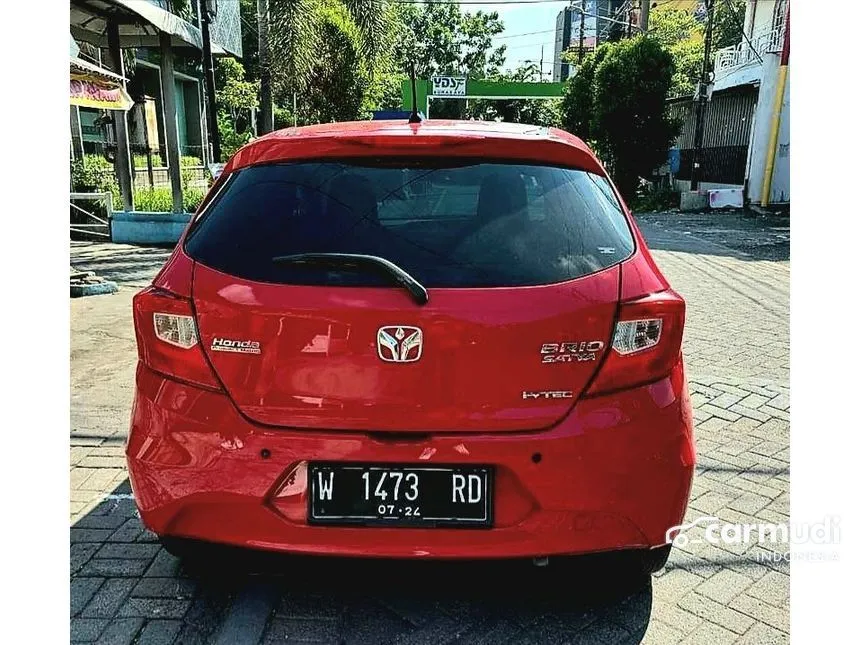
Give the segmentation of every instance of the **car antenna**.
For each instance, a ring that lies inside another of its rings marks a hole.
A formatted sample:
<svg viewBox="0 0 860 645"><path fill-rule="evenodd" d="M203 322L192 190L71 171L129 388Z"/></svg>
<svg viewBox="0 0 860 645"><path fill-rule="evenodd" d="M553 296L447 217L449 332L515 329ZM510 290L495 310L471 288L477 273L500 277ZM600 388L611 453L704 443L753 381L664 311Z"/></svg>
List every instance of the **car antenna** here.
<svg viewBox="0 0 860 645"><path fill-rule="evenodd" d="M423 120L417 109L417 84L415 70L414 60L410 60L410 76L412 96L412 110L408 120L408 124L414 124L421 123Z"/></svg>

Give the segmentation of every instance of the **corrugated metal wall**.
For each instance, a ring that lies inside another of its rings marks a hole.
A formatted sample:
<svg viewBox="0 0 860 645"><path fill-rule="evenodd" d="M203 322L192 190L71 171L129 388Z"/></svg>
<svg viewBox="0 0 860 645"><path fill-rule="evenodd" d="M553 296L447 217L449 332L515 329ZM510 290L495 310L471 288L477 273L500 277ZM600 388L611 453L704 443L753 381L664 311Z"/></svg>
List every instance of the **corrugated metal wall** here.
<svg viewBox="0 0 860 645"><path fill-rule="evenodd" d="M743 185L745 180L747 152L750 140L758 92L757 86L745 85L714 93L706 108L702 158L701 181ZM681 180L690 178L695 130L695 104L688 98L671 101L669 108L670 116L682 119L683 126L675 145L681 150L681 167L676 177Z"/></svg>

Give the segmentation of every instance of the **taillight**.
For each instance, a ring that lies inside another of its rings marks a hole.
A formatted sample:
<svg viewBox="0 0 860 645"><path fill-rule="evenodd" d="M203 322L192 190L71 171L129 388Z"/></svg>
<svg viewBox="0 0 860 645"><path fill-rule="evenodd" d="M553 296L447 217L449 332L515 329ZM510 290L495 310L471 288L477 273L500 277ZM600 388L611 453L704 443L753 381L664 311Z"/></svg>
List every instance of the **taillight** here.
<svg viewBox="0 0 860 645"><path fill-rule="evenodd" d="M149 287L135 296L133 302L134 319L140 360L151 369L162 374L209 389L217 390L221 388L210 367L199 344L199 336L190 301L166 290L155 287Z"/></svg>
<svg viewBox="0 0 860 645"><path fill-rule="evenodd" d="M685 301L671 289L638 299L621 303L618 319L615 326L611 349L586 395L596 395L633 387L656 381L667 376L680 358L685 312Z"/></svg>
<svg viewBox="0 0 860 645"><path fill-rule="evenodd" d="M160 340L184 349L189 349L195 345L198 341L195 322L192 316L161 313L157 312L153 314L153 319L156 337Z"/></svg>

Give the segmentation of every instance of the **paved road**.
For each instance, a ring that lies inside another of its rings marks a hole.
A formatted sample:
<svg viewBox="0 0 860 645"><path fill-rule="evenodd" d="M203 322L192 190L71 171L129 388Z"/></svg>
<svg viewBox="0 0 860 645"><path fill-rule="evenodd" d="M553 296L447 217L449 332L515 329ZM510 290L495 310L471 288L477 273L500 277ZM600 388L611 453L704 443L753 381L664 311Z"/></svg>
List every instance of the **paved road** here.
<svg viewBox="0 0 860 645"><path fill-rule="evenodd" d="M130 313L131 295L151 278L168 252L113 245L77 244L72 247L72 265L93 270L122 284L119 294L72 300L71 575L71 640L107 643L258 643L291 642L360 643L634 643L788 643L788 565L773 561L773 547L699 543L675 550L665 571L651 580L620 580L606 576L600 562L585 561L539 569L517 564L390 564L293 558L247 562L237 570L224 570L224 559L204 573L185 570L139 525L129 493L121 450L128 420L135 353ZM779 247L788 233L780 222L757 227L746 221L700 225L679 215L649 215L640 220L662 270L688 301L688 323L684 346L695 408L699 465L687 520L711 514L726 522L788 522L789 472L788 307L789 262Z"/></svg>

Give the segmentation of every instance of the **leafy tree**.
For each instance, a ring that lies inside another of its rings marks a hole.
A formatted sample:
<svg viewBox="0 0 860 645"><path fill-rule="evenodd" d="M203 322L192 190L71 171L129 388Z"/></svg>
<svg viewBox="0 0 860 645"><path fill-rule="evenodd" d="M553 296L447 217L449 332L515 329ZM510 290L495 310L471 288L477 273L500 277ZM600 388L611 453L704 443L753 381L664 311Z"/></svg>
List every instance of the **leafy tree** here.
<svg viewBox="0 0 860 645"><path fill-rule="evenodd" d="M227 57L218 59L216 63L215 75L218 128L224 157L229 156L250 140L251 134L247 126L250 111L257 108L258 102L259 83L245 80L245 71L243 65L234 59Z"/></svg>
<svg viewBox="0 0 860 645"><path fill-rule="evenodd" d="M581 137L588 139L604 163L609 167L620 190L628 198L633 198L640 177L646 177L665 160L668 147L678 132L678 124L668 118L666 102L675 69L671 54L654 38L638 36L615 43L605 43L586 59L579 74L568 82L563 107L563 117L566 127Z"/></svg>
<svg viewBox="0 0 860 645"><path fill-rule="evenodd" d="M649 35L654 38L670 52L675 64L675 73L672 80L672 95L688 95L693 94L700 78L704 53L704 24L695 18L692 13L663 4L652 11L649 23ZM714 5L713 21L712 57L717 50L739 44L743 37L743 19L745 8L745 0L717 0Z"/></svg>
<svg viewBox="0 0 860 645"><path fill-rule="evenodd" d="M359 50L362 55L368 62L368 71L372 77L380 64L384 64L384 58L389 54L393 41L391 27L393 19L393 15L390 4L384 0L343 0L344 4L348 9L360 35Z"/></svg>
<svg viewBox="0 0 860 645"><path fill-rule="evenodd" d="M342 4L333 2L320 6L317 18L318 22L319 46L310 72L309 85L314 90L307 93L298 104L299 118L304 122L324 122L353 120L358 118L369 83L369 70L363 54L363 39L359 29L346 7Z"/></svg>
<svg viewBox="0 0 860 645"><path fill-rule="evenodd" d="M496 12L463 13L457 4L426 3L422 4L395 4L395 13L397 28L393 56L394 69L402 71L396 83L398 89L410 62L414 62L417 78L426 78L438 74L465 75L474 78L489 78L499 75L505 60L505 46L493 47L492 37L504 31L504 24ZM458 99L440 99L433 102L433 116L441 118L462 118L466 115L465 101Z"/></svg>
<svg viewBox="0 0 860 645"><path fill-rule="evenodd" d="M650 16L649 35L668 50L675 64L675 71L672 78L672 95L688 95L693 93L700 78L704 49L703 26L691 13L678 9L668 8L664 5L656 7Z"/></svg>
<svg viewBox="0 0 860 645"><path fill-rule="evenodd" d="M274 129L277 130L290 127L293 125L293 117L291 109L277 106L275 106L273 113Z"/></svg>
<svg viewBox="0 0 860 645"><path fill-rule="evenodd" d="M720 0L715 3L714 12L714 21L712 47L715 50L739 44L743 38L743 27L746 4L745 0Z"/></svg>
<svg viewBox="0 0 860 645"><path fill-rule="evenodd" d="M599 47L596 51L585 56L576 74L568 80L561 106L562 122L564 129L584 140L589 142L593 141L593 99L592 92L595 70L609 52L609 47Z"/></svg>
<svg viewBox="0 0 860 645"><path fill-rule="evenodd" d="M422 79L438 74L466 75L477 78L485 78L499 73L505 59L505 46L494 48L491 39L504 31L504 24L496 12L463 13L458 5L450 3L443 4L429 3L422 4L396 4L395 15L398 22L394 58L400 69L405 69L409 61L414 61L417 76Z"/></svg>
<svg viewBox="0 0 860 645"><path fill-rule="evenodd" d="M319 44L318 14L320 6L320 0L269 0L269 40L272 82L275 92L284 96L303 93L308 85Z"/></svg>
<svg viewBox="0 0 860 645"><path fill-rule="evenodd" d="M250 81L258 80L260 76L259 61L259 35L257 27L257 0L240 0L240 13L242 48L242 62L245 68L246 79Z"/></svg>
<svg viewBox="0 0 860 645"><path fill-rule="evenodd" d="M392 60L395 17L391 4L385 0L269 0L269 28L273 87L276 103L292 112L294 95L296 99L296 115L298 123L352 119L369 115L369 110L386 97L386 83L394 85L395 81L389 77Z"/></svg>
<svg viewBox="0 0 860 645"><path fill-rule="evenodd" d="M370 78L370 83L365 95L365 104L368 115L375 110L400 110L402 105L402 81L407 77L394 63L393 58L389 57L386 61L385 65L377 66L377 72Z"/></svg>
<svg viewBox="0 0 860 645"><path fill-rule="evenodd" d="M406 76L409 61L415 60L417 76L425 78L437 73L460 74L483 78L499 74L504 62L504 47L494 48L492 38L504 30L503 23L495 12L463 13L456 4L407 4L385 0L269 0L269 24L271 70L276 110L281 117L293 114L293 95L296 99L296 119L300 123L367 117L373 109L392 109L400 106L402 81ZM256 30L244 29L243 46L248 81L260 77ZM463 100L434 102L434 116L463 116ZM241 17L246 26L256 24L256 0L240 0Z"/></svg>

